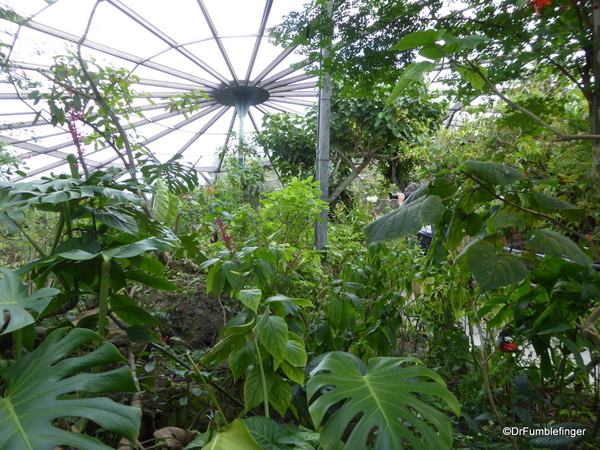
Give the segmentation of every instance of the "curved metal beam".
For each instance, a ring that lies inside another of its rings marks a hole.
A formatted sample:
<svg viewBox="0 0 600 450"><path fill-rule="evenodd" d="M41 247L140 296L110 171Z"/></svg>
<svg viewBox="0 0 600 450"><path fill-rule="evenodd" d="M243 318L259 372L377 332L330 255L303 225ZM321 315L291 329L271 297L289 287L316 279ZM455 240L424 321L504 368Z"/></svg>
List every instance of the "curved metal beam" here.
<svg viewBox="0 0 600 450"><path fill-rule="evenodd" d="M210 88L218 89L218 84L214 82L180 71L164 65L149 61L147 59L136 56L86 39L82 44L84 47L96 50L111 56L168 74L191 81ZM34 30L75 43L79 43L80 38L75 35L32 21L27 21L23 25Z"/></svg>
<svg viewBox="0 0 600 450"><path fill-rule="evenodd" d="M263 38L270 12L274 0L267 0L265 6L262 17L261 22L259 26L259 31L251 57L248 69L246 74L245 81L245 85L248 85L253 68L255 64L259 48Z"/></svg>
<svg viewBox="0 0 600 450"><path fill-rule="evenodd" d="M218 105L223 108L212 118L199 130L197 132L188 142L175 153L177 154L181 154L195 142L202 135L222 116L223 116L230 107L226 106Z"/></svg>
<svg viewBox="0 0 600 450"><path fill-rule="evenodd" d="M205 5L203 0L197 0L200 7L203 15L208 25L212 35L227 66L234 80L235 84L239 86L239 81L232 64L226 51L224 47L221 39L211 18Z"/></svg>
<svg viewBox="0 0 600 450"><path fill-rule="evenodd" d="M174 40L147 21L138 14L126 6L118 0L105 0L126 15L135 21L151 33L164 42L172 49L178 52L211 75L222 82L227 83L227 78L222 75L188 50L179 46L179 44Z"/></svg>

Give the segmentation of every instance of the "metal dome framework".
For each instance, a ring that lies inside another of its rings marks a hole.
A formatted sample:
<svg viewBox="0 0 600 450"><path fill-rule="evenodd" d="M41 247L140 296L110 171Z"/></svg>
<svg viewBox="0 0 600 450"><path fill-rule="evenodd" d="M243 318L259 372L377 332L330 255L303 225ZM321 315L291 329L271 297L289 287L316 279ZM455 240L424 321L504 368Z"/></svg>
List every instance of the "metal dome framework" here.
<svg viewBox="0 0 600 450"><path fill-rule="evenodd" d="M84 59L93 58L99 62L128 70L140 80L132 89L149 100L141 107L146 117L128 126L144 137L144 146L163 162L178 154L186 162L194 166L208 183L212 174L222 171L223 159L216 154L218 149L228 145L236 131L242 135L261 129L262 115L277 112L303 112L315 103L317 94L315 77L305 72L302 67L306 62L290 48L276 49L267 40L265 32L294 8L302 8L302 2L295 0L178 0L165 9L165 3L158 0L57 0L50 3L42 0L12 1L7 5L27 20L18 23L3 19L2 27L9 39L8 63L32 80L41 80L40 71L46 70L53 64L55 56L79 45ZM51 125L51 114L42 102L36 106L16 84L4 83L0 85L0 140L21 158L27 158L28 178L69 171L65 157L77 151L68 128ZM109 166L124 167L118 156L109 146L93 151L88 149L85 154L85 162L91 169ZM200 91L207 97L198 97L198 109L185 115L180 111L168 112L168 98L192 93ZM246 114L251 127L244 126Z"/></svg>

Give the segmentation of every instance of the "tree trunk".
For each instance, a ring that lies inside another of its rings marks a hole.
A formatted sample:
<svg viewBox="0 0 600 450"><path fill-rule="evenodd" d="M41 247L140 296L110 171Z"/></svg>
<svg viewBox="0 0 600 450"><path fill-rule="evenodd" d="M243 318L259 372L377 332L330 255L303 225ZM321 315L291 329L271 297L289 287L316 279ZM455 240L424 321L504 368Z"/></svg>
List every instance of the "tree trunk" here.
<svg viewBox="0 0 600 450"><path fill-rule="evenodd" d="M351 174L339 185L336 188L329 197L328 202L331 203L357 178L366 168L369 164L372 159L368 157L364 157L361 163L354 166Z"/></svg>

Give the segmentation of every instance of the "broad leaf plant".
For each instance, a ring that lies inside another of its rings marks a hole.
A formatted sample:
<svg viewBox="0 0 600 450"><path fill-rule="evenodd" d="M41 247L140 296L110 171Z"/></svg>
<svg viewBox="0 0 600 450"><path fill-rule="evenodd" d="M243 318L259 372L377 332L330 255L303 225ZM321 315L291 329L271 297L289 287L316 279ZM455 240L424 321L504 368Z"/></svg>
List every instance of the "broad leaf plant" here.
<svg viewBox="0 0 600 450"><path fill-rule="evenodd" d="M75 350L103 339L91 330L60 328L51 333L38 348L8 367L1 375L0 420L0 450L45 450L62 445L68 445L83 450L107 450L111 448L91 436L66 430L57 425L57 420L62 418L81 417L94 421L101 426L133 441L137 438L140 421L140 412L138 408L122 405L106 397L95 396L111 392L133 392L137 390L128 366L123 366L106 372L86 373L81 372L101 365L124 362L124 358L113 345L106 343L96 349L79 357L69 357Z"/></svg>

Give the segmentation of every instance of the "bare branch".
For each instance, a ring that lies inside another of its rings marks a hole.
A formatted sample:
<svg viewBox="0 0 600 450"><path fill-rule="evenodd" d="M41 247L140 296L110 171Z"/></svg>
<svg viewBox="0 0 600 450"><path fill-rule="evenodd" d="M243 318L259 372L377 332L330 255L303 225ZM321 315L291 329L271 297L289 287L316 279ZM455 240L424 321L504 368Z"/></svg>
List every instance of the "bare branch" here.
<svg viewBox="0 0 600 450"><path fill-rule="evenodd" d="M487 77L474 63L467 61L469 65L469 69L478 74L483 79L485 83L492 92L510 106L515 109L521 112L536 122L536 123L549 130L557 136L559 141L590 140L596 140L600 139L600 135L588 134L573 135L560 131L529 110L523 107L509 98L498 90L494 84Z"/></svg>
<svg viewBox="0 0 600 450"><path fill-rule="evenodd" d="M361 163L354 166L352 171L350 175L339 185L335 189L331 195L329 196L328 203L332 203L362 172L366 168L372 159L368 157L364 157Z"/></svg>
<svg viewBox="0 0 600 450"><path fill-rule="evenodd" d="M77 46L77 59L81 67L82 72L89 83L94 93L95 99L108 115L111 119L117 129L125 147L127 159L126 169L131 169L135 167L135 162L132 147L128 137L117 116L104 99L91 75L87 69L81 54L81 49L89 31L96 10L99 4L103 0L98 0L91 11L87 26ZM136 179L135 172L131 172L132 178Z"/></svg>

